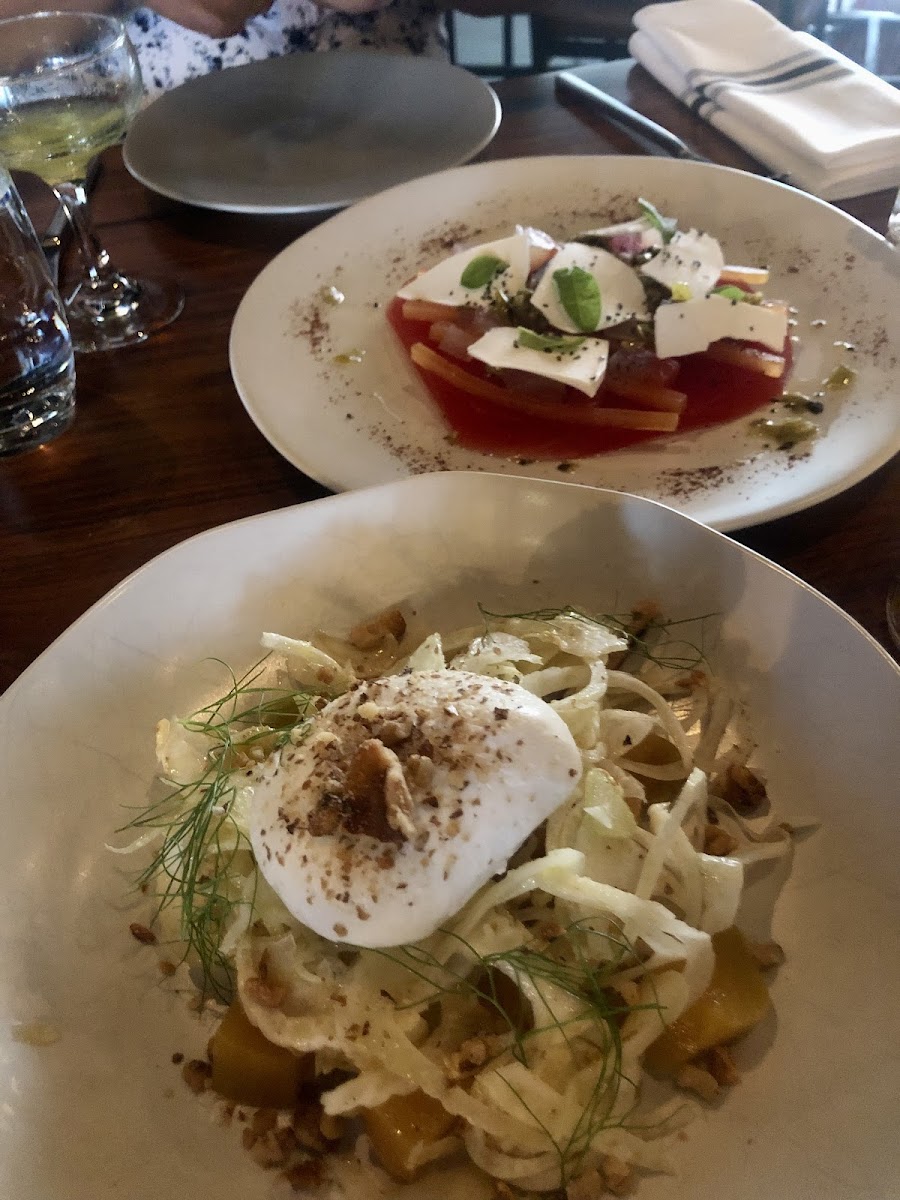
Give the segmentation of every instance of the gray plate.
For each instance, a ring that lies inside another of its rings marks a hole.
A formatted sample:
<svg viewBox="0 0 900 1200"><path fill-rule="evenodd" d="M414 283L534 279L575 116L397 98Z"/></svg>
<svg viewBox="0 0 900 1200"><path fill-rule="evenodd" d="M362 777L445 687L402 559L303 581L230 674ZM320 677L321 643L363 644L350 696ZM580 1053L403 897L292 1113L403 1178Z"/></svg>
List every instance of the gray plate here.
<svg viewBox="0 0 900 1200"><path fill-rule="evenodd" d="M341 207L392 185L467 161L492 140L500 121L500 104L492 89L476 76L441 60L363 52L299 53L209 74L161 96L136 117L123 147L127 168L138 180L159 193L201 207L248 213L293 213Z"/></svg>

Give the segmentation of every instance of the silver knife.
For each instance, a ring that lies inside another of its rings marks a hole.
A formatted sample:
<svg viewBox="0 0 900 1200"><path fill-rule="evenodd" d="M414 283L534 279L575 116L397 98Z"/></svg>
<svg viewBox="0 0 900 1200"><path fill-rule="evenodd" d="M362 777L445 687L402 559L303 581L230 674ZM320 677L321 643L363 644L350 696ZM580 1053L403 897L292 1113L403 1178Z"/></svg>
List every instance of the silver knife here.
<svg viewBox="0 0 900 1200"><path fill-rule="evenodd" d="M713 160L690 149L682 140L660 125L572 72L562 71L555 75L556 90L560 94L587 101L625 128L657 146L671 157L700 163L713 164ZM791 185L790 175L762 171L755 172L768 179Z"/></svg>
<svg viewBox="0 0 900 1200"><path fill-rule="evenodd" d="M601 109L616 122L661 148L671 157L706 163L713 161L691 150L683 141L663 127L574 73L563 71L556 74L555 81L557 92L590 102L593 106Z"/></svg>

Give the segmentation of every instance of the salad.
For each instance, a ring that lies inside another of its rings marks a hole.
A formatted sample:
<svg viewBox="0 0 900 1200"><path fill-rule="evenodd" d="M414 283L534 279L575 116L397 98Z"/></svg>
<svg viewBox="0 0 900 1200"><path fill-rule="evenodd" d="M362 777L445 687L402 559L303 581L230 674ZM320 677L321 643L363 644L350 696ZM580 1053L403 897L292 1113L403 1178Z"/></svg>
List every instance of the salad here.
<svg viewBox="0 0 900 1200"><path fill-rule="evenodd" d="M765 298L766 267L729 264L716 237L694 229L682 229L647 200L638 200L639 215L619 224L579 231L563 242L544 230L519 225L510 235L461 249L409 281L394 297L387 316L461 444L484 450L535 452L540 457L592 454L642 439L713 425L751 412L780 395L791 364L787 305Z"/></svg>
<svg viewBox="0 0 900 1200"><path fill-rule="evenodd" d="M186 1079L244 1117L243 1142L262 1165L279 1169L296 1189L323 1182L339 1161L404 1182L461 1161L504 1196L567 1192L569 1200L627 1190L641 1171L667 1169L667 1137L684 1123L694 1102L679 1087L708 1099L739 1077L728 1046L767 1015L770 999L760 966L778 955L751 945L735 927L747 863L787 853L790 837L772 818L749 738L736 730L736 711L693 649L675 642L650 606L625 618L595 618L572 608L505 616L482 613L482 624L409 641L403 614L394 609L356 627L347 639L262 636L266 657L191 717L162 720L157 730L158 793L131 826L138 836L128 849L152 852L141 885L157 899L153 921L132 931L165 952L168 974L183 961L218 1014L207 1059L185 1064ZM648 1072L677 1085L662 1104L645 1099Z"/></svg>

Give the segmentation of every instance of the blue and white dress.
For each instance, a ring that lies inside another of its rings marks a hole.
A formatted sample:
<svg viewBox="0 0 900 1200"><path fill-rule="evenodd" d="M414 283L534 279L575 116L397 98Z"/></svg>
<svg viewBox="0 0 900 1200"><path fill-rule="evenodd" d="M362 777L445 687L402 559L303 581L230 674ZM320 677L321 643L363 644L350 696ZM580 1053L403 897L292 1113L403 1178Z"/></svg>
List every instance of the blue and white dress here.
<svg viewBox="0 0 900 1200"><path fill-rule="evenodd" d="M215 70L300 51L313 51L365 47L374 49L437 56L446 55L441 14L430 3L413 0L393 0L385 9L362 15L348 15L317 6L309 0L275 0L270 9L248 21L239 34L225 39L214 39L182 27L147 8L138 8L127 15L126 24L141 64L145 90L151 97L193 78Z"/></svg>

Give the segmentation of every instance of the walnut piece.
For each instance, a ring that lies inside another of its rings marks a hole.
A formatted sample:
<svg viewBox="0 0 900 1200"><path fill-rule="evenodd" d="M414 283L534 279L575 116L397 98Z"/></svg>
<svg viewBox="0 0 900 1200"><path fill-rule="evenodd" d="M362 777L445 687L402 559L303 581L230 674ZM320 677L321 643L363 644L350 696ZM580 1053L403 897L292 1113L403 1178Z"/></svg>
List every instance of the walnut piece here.
<svg viewBox="0 0 900 1200"><path fill-rule="evenodd" d="M601 1163L601 1172L607 1188L613 1194L619 1196L627 1195L632 1189L634 1182L634 1175L632 1167L627 1163L612 1155L605 1155Z"/></svg>
<svg viewBox="0 0 900 1200"><path fill-rule="evenodd" d="M741 1077L729 1048L725 1046L714 1046L702 1056L702 1065L712 1076L718 1085L726 1087L736 1086L740 1082Z"/></svg>
<svg viewBox="0 0 900 1200"><path fill-rule="evenodd" d="M380 840L397 842L414 838L417 832L413 819L414 805L401 763L395 752L374 737L362 742L347 768L345 783L347 798L344 824L349 832L366 834Z"/></svg>
<svg viewBox="0 0 900 1200"><path fill-rule="evenodd" d="M445 1056L444 1063L446 1076L451 1083L458 1083L463 1079L471 1076L487 1061L491 1053L491 1046L486 1038L474 1037L464 1041L457 1050Z"/></svg>
<svg viewBox="0 0 900 1200"><path fill-rule="evenodd" d="M708 823L705 825L703 851L708 855L723 857L733 852L739 844L738 839L720 826Z"/></svg>
<svg viewBox="0 0 900 1200"><path fill-rule="evenodd" d="M763 942L759 943L747 941L748 949L760 968L764 969L782 965L786 957L783 949L776 941Z"/></svg>
<svg viewBox="0 0 900 1200"><path fill-rule="evenodd" d="M725 772L714 781L712 791L717 794L737 812L742 815L748 816L760 811L767 800L766 786L757 774L745 765L731 764L726 768Z"/></svg>
<svg viewBox="0 0 900 1200"><path fill-rule="evenodd" d="M400 610L395 607L387 609L370 619L359 623L350 630L347 640L357 649L370 650L381 646L389 637L399 644L406 632L406 622Z"/></svg>
<svg viewBox="0 0 900 1200"><path fill-rule="evenodd" d="M212 1072L211 1064L203 1060L190 1060L182 1066L182 1077L193 1093L199 1094L205 1091L209 1085Z"/></svg>
<svg viewBox="0 0 900 1200"><path fill-rule="evenodd" d="M156 934L146 926L138 922L134 922L129 925L130 932L135 939L142 944L149 945L154 945L157 941Z"/></svg>

